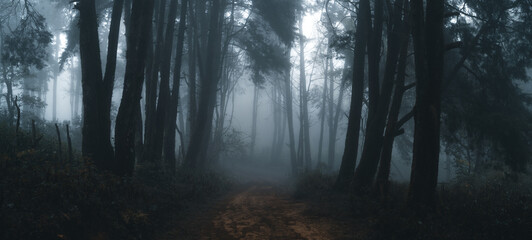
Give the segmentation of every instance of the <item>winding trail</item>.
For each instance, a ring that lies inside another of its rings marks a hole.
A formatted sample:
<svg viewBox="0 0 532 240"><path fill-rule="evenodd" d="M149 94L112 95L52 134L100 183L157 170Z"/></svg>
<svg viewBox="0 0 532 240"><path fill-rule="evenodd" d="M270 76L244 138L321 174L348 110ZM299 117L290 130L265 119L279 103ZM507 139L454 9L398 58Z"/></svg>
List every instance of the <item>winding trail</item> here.
<svg viewBox="0 0 532 240"><path fill-rule="evenodd" d="M355 239L349 232L349 224L323 216L313 216L307 212L308 208L306 203L293 200L287 192L274 184L264 183L250 184L230 195L201 214L196 214L195 218L185 223L177 229L167 234L163 239L283 239Z"/></svg>

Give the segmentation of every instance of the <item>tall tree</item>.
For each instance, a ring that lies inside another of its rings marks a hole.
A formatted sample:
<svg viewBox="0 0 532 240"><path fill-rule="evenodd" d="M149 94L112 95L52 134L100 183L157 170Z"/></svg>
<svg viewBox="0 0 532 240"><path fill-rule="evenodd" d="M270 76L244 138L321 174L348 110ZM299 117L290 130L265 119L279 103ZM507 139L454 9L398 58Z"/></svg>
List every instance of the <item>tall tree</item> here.
<svg viewBox="0 0 532 240"><path fill-rule="evenodd" d="M442 142L450 159L468 159L467 172L478 173L493 166L508 165L513 171L524 171L526 165L531 159L531 114L529 106L531 96L523 92L522 83L531 80L527 70L532 64L532 59L526 56L531 55L532 48L529 43L532 38L532 30L528 27L531 23L532 10L529 3L521 0L487 1L476 1L464 0L457 3L468 5L468 11L474 12L473 16L452 5L447 7L460 14L454 17L455 23L445 29L446 40L463 42L461 48L449 51L446 55L446 71L444 76L442 101L446 103L442 108Z"/></svg>
<svg viewBox="0 0 532 240"><path fill-rule="evenodd" d="M170 98L169 100L167 118L165 123L164 146L164 155L165 161L172 173L176 166L175 152L176 124L178 110L181 79L181 68L182 64L183 48L185 40L186 21L187 17L188 4L188 0L181 0L180 16L177 39L177 45L174 64L172 89Z"/></svg>
<svg viewBox="0 0 532 240"><path fill-rule="evenodd" d="M301 161L302 166L304 165L306 171L310 170L311 164L310 136L309 131L310 126L309 122L308 109L308 95L306 79L305 64L305 37L303 34L303 13L300 13L299 26L300 67L300 95L301 103L300 110L301 108L300 117L301 121L300 126L301 135L304 141L299 140L301 141L303 150L302 153Z"/></svg>
<svg viewBox="0 0 532 240"><path fill-rule="evenodd" d="M158 9L154 14L155 22L156 20L156 30L153 36L155 42L154 46L150 45L149 50L149 61L146 70L146 82L145 93L146 97L145 108L145 127L143 155L142 160L148 163L155 163L155 158L153 157L154 149L154 143L156 136L157 127L156 123L157 119L157 98L159 82L159 76L163 50L165 41L165 26L166 0L156 0L155 2Z"/></svg>
<svg viewBox="0 0 532 240"><path fill-rule="evenodd" d="M76 3L75 8L79 9L79 19L80 41L79 45L82 74L83 110L82 145L82 153L84 157L91 158L98 168L112 170L113 166L114 151L110 141L111 118L110 113L112 94L116 64L117 49L121 15L123 4L122 0L115 1L113 5L113 11L109 36L105 76L103 76L101 64L97 17L95 3L95 1L81 0Z"/></svg>
<svg viewBox="0 0 532 240"><path fill-rule="evenodd" d="M187 35L188 57L188 109L186 138L185 139L187 145L190 138L190 134L194 124L195 120L197 105L196 97L197 93L196 87L197 71L197 55L198 49L195 40L198 36L197 31L197 22L196 15L194 11L194 8L197 4L195 0L191 0L189 6L189 24L191 28Z"/></svg>
<svg viewBox="0 0 532 240"><path fill-rule="evenodd" d="M192 169L201 170L205 169L207 160L206 149L208 149L212 127L212 123L216 99L216 95L219 78L219 68L221 52L221 26L223 22L223 14L225 7L225 0L213 0L210 10L210 14L209 31L206 52L205 60L199 59L200 65L200 74L201 82L200 97L196 119L192 133L185 160L185 166Z"/></svg>
<svg viewBox="0 0 532 240"><path fill-rule="evenodd" d="M283 97L281 82L276 80L272 82L272 103L274 123L271 158L272 162L279 161L280 156L282 155L286 134L286 127L288 122L285 116L285 111L283 111Z"/></svg>
<svg viewBox="0 0 532 240"><path fill-rule="evenodd" d="M443 23L444 13L444 0L436 0L428 1L426 5L426 15L423 0L411 0L412 26L412 35L415 53L416 84L415 125L412 167L408 199L408 204L416 209L421 205L430 206L434 204L435 190L437 182L440 144L441 87L443 75L444 51Z"/></svg>
<svg viewBox="0 0 532 240"><path fill-rule="evenodd" d="M322 153L324 129L325 118L327 102L328 85L329 69L329 60L331 57L332 51L330 47L328 47L327 53L325 61L324 78L322 96L322 102L320 110L320 132L319 139L318 152L317 165L321 165L322 163Z"/></svg>
<svg viewBox="0 0 532 240"><path fill-rule="evenodd" d="M32 75L37 75L45 73L42 69L46 66L46 59L50 56L47 48L52 41L53 36L49 31L44 17L34 9L32 2L22 1L12 1L8 4L4 5L0 14L0 41L1 45L0 50L1 57L0 64L2 74L1 77L6 88L7 92L4 96L6 101L9 119L13 120L16 106L15 102L16 86L20 86L24 93L18 99L23 101L23 104L31 108L35 106L42 108L40 98L37 94L42 95L46 81L38 81L38 79L48 79L44 76L32 77Z"/></svg>
<svg viewBox="0 0 532 240"><path fill-rule="evenodd" d="M275 48L268 48L269 52L278 53L274 55L282 56L273 61L269 58L269 65L277 65L280 77L280 85L283 93L284 105L286 112L288 129L290 156L292 167L292 171L294 175L300 173L300 167L297 162L296 146L294 133L293 112L292 85L290 73L291 68L290 63L290 54L295 37L294 26L296 22L296 18L297 10L301 8L301 0L253 0L253 6L261 17L263 22L267 23L272 32L274 32L281 44ZM278 137L284 137L284 134L279 134Z"/></svg>
<svg viewBox="0 0 532 240"><path fill-rule="evenodd" d="M378 74L368 81L374 82L376 90L372 90L371 85L370 86L370 102L368 110L367 126L363 150L361 155L360 162L355 172L354 179L354 186L357 191L364 191L369 190L372 185L379 162L385 125L388 114L395 76L401 43L401 34L400 30L402 19L403 0L396 0L393 5L394 7L388 11L390 15L387 28L387 48L384 74L381 85L379 86L380 80ZM382 27L382 18L383 10L382 1L378 0L376 4L375 11L374 32L379 31ZM380 55L380 46L369 55ZM373 99L371 97L372 91L378 96ZM379 68L378 62L374 62L374 68ZM376 36L373 38L378 38L380 42L380 37ZM382 33L373 33L375 34L382 35ZM372 100L376 102L372 104Z"/></svg>
<svg viewBox="0 0 532 240"><path fill-rule="evenodd" d="M364 70L366 54L366 50L369 30L370 17L370 7L369 0L360 0L359 7L357 14L357 23L355 35L355 43L353 67L351 104L350 107L347 132L346 133L345 147L339 174L335 183L335 187L340 190L346 190L354 174L358 151L359 136L364 86Z"/></svg>
<svg viewBox="0 0 532 240"><path fill-rule="evenodd" d="M52 119L55 123L57 120L57 84L58 76L60 71L59 66L59 64L54 64L53 75L53 84L52 103ZM59 55L61 48L61 38L58 36L56 39L56 49L55 54L57 58L58 59L59 59Z"/></svg>
<svg viewBox="0 0 532 240"><path fill-rule="evenodd" d="M162 49L160 67L160 79L156 113L154 121L150 127L151 130L147 136L146 141L146 149L144 152L144 158L154 163L158 166L161 165L163 147L163 143L165 128L164 128L167 115L170 98L170 78L171 60L175 38L174 33L175 20L177 15L178 4L178 0L170 0L169 8L164 39L164 43Z"/></svg>
<svg viewBox="0 0 532 240"><path fill-rule="evenodd" d="M255 147L255 143L257 135L257 124L258 108L259 90L259 86L255 85L254 88L253 103L252 108L252 122L251 135L250 154L253 158Z"/></svg>
<svg viewBox="0 0 532 240"><path fill-rule="evenodd" d="M133 173L135 160L135 139L136 129L137 119L138 111L140 111L140 103L143 81L144 83L144 72L146 61L147 48L150 43L150 32L152 27L153 5L153 1L149 0L134 0L132 4L131 15L131 26L127 40L128 48L126 54L127 61L122 98L117 117L116 124L115 138L116 156L116 173L130 175Z"/></svg>
<svg viewBox="0 0 532 240"><path fill-rule="evenodd" d="M405 121L405 120L409 118L410 114L408 114L400 120L398 119L402 103L402 99L405 92L408 88L405 86L406 70L407 62L410 31L408 20L409 16L408 9L408 1L404 1L404 19L399 32L401 41L400 54L397 66L397 73L395 79L395 87L386 125L386 129L382 143L382 148L379 163L379 168L376 179L376 192L385 198L388 193L390 169L391 165L394 140L398 133L398 130Z"/></svg>
<svg viewBox="0 0 532 240"><path fill-rule="evenodd" d="M284 100L286 111L286 115L288 119L288 127L289 143L291 164L292 170L292 174L297 175L300 171L299 166L297 161L296 146L294 133L293 114L293 109L292 102L293 104L292 95L292 88L290 74L290 68L288 68L283 75ZM291 47L288 47L287 53L286 55L286 59L290 60L290 55Z"/></svg>

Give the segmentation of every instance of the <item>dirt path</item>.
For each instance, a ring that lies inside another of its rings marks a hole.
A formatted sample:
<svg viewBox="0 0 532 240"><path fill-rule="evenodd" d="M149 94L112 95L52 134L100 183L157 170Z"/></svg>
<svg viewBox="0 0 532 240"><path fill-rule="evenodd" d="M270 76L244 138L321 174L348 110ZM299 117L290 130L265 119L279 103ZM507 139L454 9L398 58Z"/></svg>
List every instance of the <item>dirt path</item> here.
<svg viewBox="0 0 532 240"><path fill-rule="evenodd" d="M258 183L260 184L251 184L239 191L232 194L216 205L200 214L195 218L167 235L164 239L284 239L353 239L354 237L348 233L349 225L333 219L325 217L312 216L307 213L308 206L304 203L293 200L287 192L272 184Z"/></svg>

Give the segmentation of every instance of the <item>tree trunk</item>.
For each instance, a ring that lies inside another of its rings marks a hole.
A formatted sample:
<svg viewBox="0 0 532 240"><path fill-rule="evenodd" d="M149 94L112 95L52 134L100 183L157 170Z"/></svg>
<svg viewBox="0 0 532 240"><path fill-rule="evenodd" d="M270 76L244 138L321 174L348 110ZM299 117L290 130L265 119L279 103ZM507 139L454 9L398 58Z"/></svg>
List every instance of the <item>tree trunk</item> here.
<svg viewBox="0 0 532 240"><path fill-rule="evenodd" d="M175 151L176 125L179 100L179 95L181 80L181 71L183 51L187 14L187 9L188 0L182 0L180 12L180 19L178 31L178 36L174 67L173 86L168 110L167 119L165 123L164 148L164 155L166 164L170 168L170 172L174 173L176 166Z"/></svg>
<svg viewBox="0 0 532 240"><path fill-rule="evenodd" d="M404 86L406 74L406 68L408 53L409 37L410 29L408 23L409 14L407 10L408 6L408 1L404 1L404 17L402 27L399 34L401 34L401 39L400 56L398 62L396 80L394 93L386 126L386 130L384 136L380 158L380 164L376 179L376 192L383 198L387 197L389 186L389 179L392 156L393 145L396 134L399 127L397 124L399 114L402 103L403 95L405 91L405 86Z"/></svg>
<svg viewBox="0 0 532 240"><path fill-rule="evenodd" d="M381 56L383 19L383 10L384 12L383 4L384 0L374 0L374 13L373 28L371 25L371 20L367 23L369 26L369 38L367 54L368 54L368 101L369 99L368 108L368 114L366 127L372 122L377 110L380 98L380 66ZM366 145L366 141L364 141L364 145Z"/></svg>
<svg viewBox="0 0 532 240"><path fill-rule="evenodd" d="M71 73L70 80L69 98L70 110L70 115L71 113L70 119L71 123L73 121L75 117L74 112L75 112L74 105L76 89L76 79L74 76L75 74L73 73L74 71Z"/></svg>
<svg viewBox="0 0 532 240"><path fill-rule="evenodd" d="M219 79L219 74L221 50L221 27L223 14L223 10L225 6L225 0L214 0L210 12L210 30L208 36L208 41L206 50L207 56L203 64L200 58L200 71L201 83L199 104L194 128L192 134L185 161L185 165L189 168L201 171L206 168L207 154L212 128L213 115L216 101L216 96Z"/></svg>
<svg viewBox="0 0 532 240"><path fill-rule="evenodd" d="M438 0L428 1L426 6L427 14L425 19L422 0L411 0L413 38L415 53L416 76L417 82L416 87L415 122L413 154L411 177L407 204L417 210L422 206L433 206L435 202L435 190L437 183L440 143L441 88L443 73L443 26L444 0Z"/></svg>
<svg viewBox="0 0 532 240"><path fill-rule="evenodd" d="M129 34L129 30L131 21L131 12L132 0L124 0L124 19L125 29L125 33L126 39Z"/></svg>
<svg viewBox="0 0 532 240"><path fill-rule="evenodd" d="M138 163L142 161L144 147L143 143L144 139L143 124L142 110L142 106L139 103L138 109L136 114L135 135L135 163Z"/></svg>
<svg viewBox="0 0 532 240"><path fill-rule="evenodd" d="M73 113L73 117L75 118L79 117L81 121L81 117L79 113L80 107L80 98L82 94L82 84L79 78L79 75L76 74L74 78L73 76L73 82L75 82L74 97L73 109L74 109ZM79 72L79 70L76 66L76 70L78 70L73 72Z"/></svg>
<svg viewBox="0 0 532 240"><path fill-rule="evenodd" d="M274 114L274 137L272 141L272 152L271 157L272 162L280 161L278 160L282 155L283 150L284 146L285 131L287 123L287 118L285 117L282 105L283 99L283 95L281 91L280 81L275 81L272 86L273 94L272 94Z"/></svg>
<svg viewBox="0 0 532 240"><path fill-rule="evenodd" d="M151 125L151 132L147 136L146 149L144 153L145 159L155 164L157 168L161 167L162 153L163 149L164 129L168 107L169 107L170 95L170 76L171 60L174 42L174 29L177 12L177 0L171 0L170 3L163 46L161 54L160 67L160 78L159 93L157 103L157 107L154 121Z"/></svg>
<svg viewBox="0 0 532 240"><path fill-rule="evenodd" d="M146 71L146 86L145 93L146 97L145 112L145 128L143 157L143 161L153 163L155 162L151 154L157 126L155 123L157 114L157 97L160 67L162 51L163 51L165 18L166 0L158 0L159 8L155 13L155 17L157 22L157 27L156 38L154 38L155 46L150 45L148 50L152 58L151 64L148 65ZM153 49L153 52L149 51Z"/></svg>
<svg viewBox="0 0 532 240"><path fill-rule="evenodd" d="M152 27L153 5L153 1L146 0L144 1L134 1L132 6L130 34L127 39L126 66L126 70L124 78L124 88L120 106L117 115L115 131L116 167L115 172L121 175L130 175L133 173L135 160L135 142L136 124L142 124L137 121L143 82L144 78L145 62L147 52L147 48L150 43L149 35Z"/></svg>
<svg viewBox="0 0 532 240"><path fill-rule="evenodd" d="M383 134L390 103L399 52L400 51L401 41L399 26L402 20L402 0L397 0L395 3L395 9L389 11L393 11L394 20L389 22L387 38L387 53L384 76L382 83L382 87L379 91L379 96L373 110L369 109L373 114L372 119L368 114L368 119L364 146L359 164L355 172L353 184L354 182L355 191L368 191L372 185L379 162L382 144ZM382 16L376 19L375 25L382 25ZM380 47L379 51L375 53L379 55ZM378 81L378 79L373 79L373 81ZM381 11L380 15L382 15L382 8Z"/></svg>
<svg viewBox="0 0 532 240"><path fill-rule="evenodd" d="M122 14L124 5L124 0L115 0L113 4L113 8L110 26L108 41L107 61L106 62L105 73L103 79L103 89L105 96L102 100L104 101L103 105L106 113L104 116L105 123L107 135L110 137L111 127L111 118L110 113L112 101L112 96L114 87L116 67L117 52L119 39L121 19Z"/></svg>
<svg viewBox="0 0 532 240"><path fill-rule="evenodd" d="M57 121L57 74L55 74L53 81L53 86L52 99L53 97L52 106L52 121L55 122Z"/></svg>
<svg viewBox="0 0 532 240"><path fill-rule="evenodd" d="M341 81L339 86L340 88L338 99L336 103L334 101L334 77L331 76L329 80L329 117L328 121L329 125L329 132L328 155L328 164L327 164L329 171L333 168L336 157L336 145L338 128L340 117L343 113L342 108L346 86L346 80L351 76L352 72L348 66L353 64L353 56L348 55L345 60L343 74ZM332 63L332 59L330 59L330 64L331 72L335 72L334 71Z"/></svg>
<svg viewBox="0 0 532 240"><path fill-rule="evenodd" d="M299 171L299 167L297 163L296 145L295 140L293 120L292 92L291 80L290 73L290 67L285 70L283 82L284 84L284 101L286 110L286 114L288 121L288 129L290 153L292 172L293 175L298 175ZM291 47L287 48L286 58L290 60L290 55Z"/></svg>
<svg viewBox="0 0 532 240"><path fill-rule="evenodd" d="M58 161L61 162L62 162L62 145L60 131L57 123L55 123L56 132L58 140L58 155L57 153Z"/></svg>
<svg viewBox="0 0 532 240"><path fill-rule="evenodd" d="M6 67L4 65L3 70L3 75L4 81L6 85L6 89L7 91L5 97L7 105L9 117L10 121L9 122L10 126L13 122L14 115L14 111L13 84L11 79L8 79L8 75Z"/></svg>
<svg viewBox="0 0 532 240"><path fill-rule="evenodd" d="M71 139L69 126L70 125L66 124L66 133L67 137L68 151L69 162L72 163L73 163L73 152Z"/></svg>
<svg viewBox="0 0 532 240"><path fill-rule="evenodd" d="M187 42L189 50L188 59L188 77L188 93L189 101L188 110L186 138L187 146L188 144L195 120L197 105L196 97L197 93L196 88L196 79L197 71L196 73L197 53L197 47L194 40L197 36L197 27L195 15L193 10L194 8L194 0L191 0L189 7L189 20L192 31L188 31L188 37Z"/></svg>
<svg viewBox="0 0 532 240"><path fill-rule="evenodd" d="M234 88L234 84L231 79L230 72L232 68L231 64L226 64L226 59L233 34L234 20L235 1L232 1L231 6L230 19L225 29L226 31L223 35L227 37L224 39L220 57L219 84L219 103L216 108L216 116L213 140L212 151L210 151L210 156L211 164L219 160L220 154L223 149L223 136L225 128L225 122L230 96ZM222 18L219 22L223 22Z"/></svg>
<svg viewBox="0 0 532 240"><path fill-rule="evenodd" d="M273 130L272 134L273 134L271 146L271 152L270 159L273 163L278 157L276 156L279 149L277 149L278 143L277 143L280 125L279 115L278 104L277 99L278 101L278 96L277 89L275 83L272 83L271 94L272 106L273 126Z"/></svg>
<svg viewBox="0 0 532 240"><path fill-rule="evenodd" d="M178 108L178 121L179 125L178 126L179 130L183 136L179 136L180 138L180 148L184 150L185 149L185 145L184 136L186 136L188 134L187 129L188 126L184 124L187 124L185 120L185 112L183 106L183 104L179 104L180 103L184 101L182 101L183 97L181 95L179 98ZM177 160L182 160L182 156L177 158L179 159Z"/></svg>
<svg viewBox="0 0 532 240"><path fill-rule="evenodd" d="M305 53L304 55L305 46L304 48L305 41L302 28L302 13L299 20L300 56L300 82L301 106L301 110L302 126L301 126L303 141L303 161L301 164L305 166L305 171L309 171L311 167L311 156L309 127L308 104L307 89L305 67Z"/></svg>
<svg viewBox="0 0 532 240"><path fill-rule="evenodd" d="M258 108L259 88L259 87L255 85L254 88L254 93L252 115L252 124L251 135L251 139L250 156L253 157L254 153L255 142L257 133L257 122Z"/></svg>
<svg viewBox="0 0 532 240"><path fill-rule="evenodd" d="M341 190L347 189L354 173L358 150L359 136L364 85L364 70L368 31L369 31L367 23L370 21L370 9L369 0L361 0L359 4L359 9L357 17L357 24L355 36L355 45L353 66L352 89L351 103L350 107L347 132L346 136L344 153L338 177L335 186L336 189Z"/></svg>
<svg viewBox="0 0 532 240"><path fill-rule="evenodd" d="M53 78L53 82L52 101L52 121L55 122L57 121L57 81L60 69L59 68L59 64L55 64L53 68L53 74L54 74ZM61 39L60 37L56 37L56 45L57 47L55 55L60 57L60 52L59 54L61 43ZM59 59L58 57L56 58Z"/></svg>
<svg viewBox="0 0 532 240"><path fill-rule="evenodd" d="M103 81L100 54L97 17L94 1L80 1L76 6L80 13L79 23L80 33L80 54L82 73L83 111L82 144L82 153L84 157L91 158L99 169L112 170L113 150L110 140L110 107L109 94L112 94L112 90L105 89L109 84ZM110 39L118 36L117 29L111 28L109 35ZM112 45L110 40L108 54L112 55L116 48ZM112 57L108 56L108 67L113 61Z"/></svg>
<svg viewBox="0 0 532 240"><path fill-rule="evenodd" d="M326 111L327 101L328 83L329 69L329 60L331 57L332 52L330 47L328 47L326 61L325 59L324 81L323 85L322 104L320 112L320 130L318 152L317 164L318 168L321 165L322 157L323 138L324 132L325 115Z"/></svg>

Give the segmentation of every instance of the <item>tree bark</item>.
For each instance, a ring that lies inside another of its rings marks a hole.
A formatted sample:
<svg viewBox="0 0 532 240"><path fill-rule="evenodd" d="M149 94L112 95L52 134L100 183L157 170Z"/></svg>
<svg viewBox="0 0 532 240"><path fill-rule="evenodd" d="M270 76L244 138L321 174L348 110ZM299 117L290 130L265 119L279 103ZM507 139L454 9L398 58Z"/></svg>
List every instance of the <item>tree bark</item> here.
<svg viewBox="0 0 532 240"><path fill-rule="evenodd" d="M3 76L6 87L7 93L6 91L5 97L7 105L9 118L10 120L9 122L10 126L13 122L14 114L15 107L14 109L13 87L13 84L11 79L8 79L8 69L7 71L6 67L3 67Z"/></svg>
<svg viewBox="0 0 532 240"><path fill-rule="evenodd" d="M435 206L435 190L437 183L440 143L441 88L443 75L444 49L443 25L444 5L445 0L438 0L428 1L426 5L426 20L422 0L411 0L413 38L415 54L416 76L417 82L416 86L415 123L412 167L408 198L408 205L415 209L419 209L423 206Z"/></svg>
<svg viewBox="0 0 532 240"><path fill-rule="evenodd" d="M372 122L377 111L380 95L380 68L382 41L383 17L384 8L383 7L383 0L374 0L374 13L373 28L372 25L371 20L368 21L369 29L368 53L368 97L369 101L368 106L368 114L366 126L367 126ZM364 145L367 143L364 140Z"/></svg>
<svg viewBox="0 0 532 240"><path fill-rule="evenodd" d="M188 77L188 93L189 101L188 110L186 138L187 146L188 144L195 120L197 105L196 97L197 93L196 87L197 63L197 47L194 40L197 36L197 27L196 20L194 12L194 6L195 0L191 0L189 6L189 20L192 31L188 31L188 46L189 50L188 59Z"/></svg>
<svg viewBox="0 0 532 240"><path fill-rule="evenodd" d="M56 132L58 140L58 155L57 153L58 161L61 162L62 162L62 145L60 131L57 123L55 123Z"/></svg>
<svg viewBox="0 0 532 240"><path fill-rule="evenodd" d="M82 156L92 159L97 167L104 170L111 170L113 165L112 163L114 155L113 149L110 140L110 102L107 101L109 91L103 87L107 85L103 81L100 54L100 50L98 32L98 25L94 1L81 1L75 5L80 13L79 23L80 33L80 55L82 72L83 112L82 143ZM114 32L110 31L109 37L115 36ZM113 50L111 44L108 50Z"/></svg>
<svg viewBox="0 0 532 240"><path fill-rule="evenodd" d="M319 167L322 163L321 164L322 158L322 154L324 129L325 117L327 102L328 83L329 69L329 60L331 57L332 52L330 47L328 47L326 60L325 61L324 79L323 86L322 100L322 104L320 112L320 129L319 142L318 151L317 166Z"/></svg>
<svg viewBox="0 0 532 240"><path fill-rule="evenodd" d="M258 108L259 88L259 87L255 85L254 88L254 94L252 110L252 122L251 137L250 156L253 157L254 153L255 142L257 133L257 122Z"/></svg>
<svg viewBox="0 0 532 240"><path fill-rule="evenodd" d="M142 111L142 107L139 103L138 108L136 115L135 134L135 162L138 163L142 161L144 146L144 141L143 122ZM150 63L147 60L146 63ZM147 56L146 59L148 58Z"/></svg>
<svg viewBox="0 0 532 240"><path fill-rule="evenodd" d="M396 80L394 92L384 136L380 158L380 164L376 179L375 192L379 194L383 199L387 197L389 188L389 179L392 157L393 144L396 136L398 125L397 123L404 93L406 90L404 84L405 82L409 40L410 27L408 22L409 14L407 10L408 6L408 1L404 1L404 18L401 30L401 39L400 56L398 62Z"/></svg>
<svg viewBox="0 0 532 240"><path fill-rule="evenodd" d="M378 89L379 96L373 110L369 109L370 113L373 113L371 119L368 114L368 119L364 145L360 161L355 173L353 182L355 190L359 192L369 190L373 183L379 162L382 145L383 133L389 109L390 101L394 83L394 80L401 43L401 38L399 29L402 19L402 12L403 0L396 0L393 11L393 20L389 21L387 39L387 53L384 74L381 89ZM380 23L375 22L375 25L382 25L382 17L376 18L376 21L381 21ZM378 79L373 79L372 81L378 81ZM375 53L379 54L380 50ZM382 15L382 8L381 11L380 15Z"/></svg>
<svg viewBox="0 0 532 240"><path fill-rule="evenodd" d="M200 73L201 81L200 96L196 120L192 134L185 161L185 166L192 169L200 171L205 170L207 159L206 160L212 128L213 115L216 101L216 95L219 78L219 74L221 50L221 27L223 14L223 10L225 6L225 0L214 0L210 12L210 30L208 36L207 46L206 50L207 56L203 64L200 58ZM201 65L205 66L202 70Z"/></svg>
<svg viewBox="0 0 532 240"><path fill-rule="evenodd" d="M301 107L301 111L302 125L301 127L303 139L303 160L305 161L300 164L304 164L305 171L309 171L311 167L311 157L309 125L308 107L307 86L306 82L305 63L305 53L304 55L305 46L304 48L305 41L302 28L303 28L302 17L301 13L299 21L300 55L300 81Z"/></svg>
<svg viewBox="0 0 532 240"><path fill-rule="evenodd" d="M150 45L148 50L152 58L150 63L149 61L146 71L146 82L145 93L146 97L145 112L145 128L143 158L144 162L154 163L154 160L151 154L157 126L155 123L157 115L157 92L158 87L161 58L164 42L165 18L166 0L158 0L157 2L159 9L155 12L155 16L157 23L156 37L154 38L155 46Z"/></svg>
<svg viewBox="0 0 532 240"><path fill-rule="evenodd" d="M369 0L361 0L359 4L359 9L357 17L357 24L355 36L355 45L353 66L352 87L351 103L350 107L347 132L346 133L345 147L339 174L334 187L339 190L346 190L353 176L357 158L361 117L364 82L364 71L367 42L367 38L369 30L368 22L370 21L370 9Z"/></svg>
<svg viewBox="0 0 532 240"><path fill-rule="evenodd" d="M173 86L167 115L168 117L165 123L164 155L166 164L170 168L170 172L174 173L176 166L175 151L176 125L179 100L179 95L181 80L181 72L183 51L187 14L187 9L188 0L181 0L180 19L178 31L178 36L174 67Z"/></svg>
<svg viewBox="0 0 532 240"><path fill-rule="evenodd" d="M285 111L283 111L283 99L282 88L279 81L275 81L272 86L273 90L273 98L274 120L275 125L274 130L274 137L272 145L272 162L280 161L278 160L282 155L283 150L284 146L286 132L285 132L287 124L288 124L287 117L285 117Z"/></svg>
<svg viewBox="0 0 532 240"><path fill-rule="evenodd" d="M74 97L74 102L73 107L74 111L73 112L73 116L74 118L78 118L79 117L81 121L81 117L79 113L80 107L80 98L82 94L82 84L80 80L78 75L77 74L74 78L73 76L73 81L75 82ZM78 65L75 72L79 72L79 67Z"/></svg>
<svg viewBox="0 0 532 240"><path fill-rule="evenodd" d="M284 101L286 110L286 114L288 121L288 128L290 155L292 171L292 175L298 175L300 171L297 162L296 145L295 140L293 120L292 92L291 80L290 73L290 67L285 70L283 82L284 84ZM287 49L286 57L290 60L291 45Z"/></svg>
<svg viewBox="0 0 532 240"><path fill-rule="evenodd" d="M170 0L170 3L163 46L161 54L160 67L160 77L159 94L158 96L156 113L150 128L151 130L150 134L147 136L146 149L144 153L146 159L155 164L157 168L162 166L162 157L164 133L165 129L164 129L170 98L170 76L171 60L174 42L174 29L177 12L177 0Z"/></svg>
<svg viewBox="0 0 532 240"><path fill-rule="evenodd" d="M73 163L73 152L71 138L70 133L70 129L68 124L66 124L66 131L68 147L68 152L69 162L72 163Z"/></svg>
<svg viewBox="0 0 532 240"><path fill-rule="evenodd" d="M115 172L121 175L130 175L133 173L135 161L135 142L136 124L140 124L137 121L142 89L144 79L145 61L147 52L147 48L150 43L149 38L152 26L153 6L153 1L147 0L135 0L132 6L130 34L127 39L126 66L126 70L124 78L124 85L122 97L116 120L115 134L116 166Z"/></svg>
<svg viewBox="0 0 532 240"><path fill-rule="evenodd" d="M53 75L54 73L53 80L52 100L52 121L55 122L57 121L57 82L59 70L59 64L57 64L57 65L53 67ZM61 43L60 37L57 37L57 46L56 56L59 56L60 47Z"/></svg>
<svg viewBox="0 0 532 240"><path fill-rule="evenodd" d="M273 134L271 148L271 161L273 162L277 161L280 155L279 154L280 149L278 147L278 142L280 131L279 133L281 126L282 122L280 117L280 109L279 107L280 103L278 90L277 83L273 81L272 86L272 99L271 97L272 102L273 124L274 124L273 129Z"/></svg>

